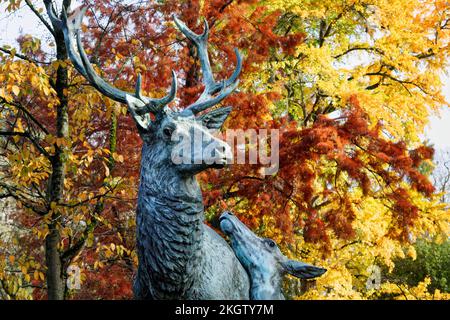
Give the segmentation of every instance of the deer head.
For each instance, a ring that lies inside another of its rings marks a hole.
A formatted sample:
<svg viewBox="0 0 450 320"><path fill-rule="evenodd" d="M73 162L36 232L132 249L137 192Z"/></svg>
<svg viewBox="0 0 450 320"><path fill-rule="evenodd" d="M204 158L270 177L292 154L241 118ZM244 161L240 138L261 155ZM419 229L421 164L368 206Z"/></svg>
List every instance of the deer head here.
<svg viewBox="0 0 450 320"><path fill-rule="evenodd" d="M252 286L251 295L254 299L282 299L281 286L282 275L289 274L302 279L309 279L317 277L325 273L326 269L307 264L299 261L289 259L283 255L275 242L271 239L258 237L233 214L227 211L222 214L220 218L220 226L223 232L230 237L232 247L237 257L249 274Z"/></svg>
<svg viewBox="0 0 450 320"><path fill-rule="evenodd" d="M242 61L239 52L235 49L237 61L236 68L230 78L219 82L214 80L208 56L207 45L209 30L208 23L204 20L204 30L202 34L197 34L193 32L181 21L174 17L175 24L182 32L196 47L201 66L204 90L199 99L181 111L174 111L167 106L175 99L177 88L176 74L172 70L172 81L170 90L165 97L157 99L144 96L141 91L142 76L138 75L134 93L129 93L115 88L97 75L86 54L81 41L80 32L81 23L87 8L77 8L69 18L63 9L62 20L58 19L51 5L51 1L45 1L49 15L53 22L60 26L63 31L68 54L75 68L100 92L114 101L127 104L129 112L135 121L138 131L144 142L143 151L143 158L152 150L150 158L145 163L154 166L162 163L181 174L191 176L209 167L222 167L231 160L231 149L225 142L213 136L209 130L220 128L231 111L231 107L221 107L210 111L206 110L216 105L234 91L238 84L237 79L241 69Z"/></svg>

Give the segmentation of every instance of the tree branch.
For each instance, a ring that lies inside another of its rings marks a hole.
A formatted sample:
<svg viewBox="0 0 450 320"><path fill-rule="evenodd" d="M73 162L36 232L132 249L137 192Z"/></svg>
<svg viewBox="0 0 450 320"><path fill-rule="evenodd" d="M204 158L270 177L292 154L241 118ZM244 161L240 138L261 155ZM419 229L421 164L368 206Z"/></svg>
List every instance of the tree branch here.
<svg viewBox="0 0 450 320"><path fill-rule="evenodd" d="M0 99L0 104L4 104L12 106L17 108L23 112L31 120L46 134L49 134L49 131L32 115L25 107L18 103L13 102L9 102L3 98L1 96Z"/></svg>
<svg viewBox="0 0 450 320"><path fill-rule="evenodd" d="M30 0L25 0L25 1L28 6L33 12L40 20L45 26L53 36L56 36L55 32L51 26L44 18L34 6L31 2Z"/></svg>
<svg viewBox="0 0 450 320"><path fill-rule="evenodd" d="M82 235L75 244L62 253L61 257L62 259L66 264L72 260L80 251L83 247L90 233L94 230L98 223L96 219L86 227Z"/></svg>
<svg viewBox="0 0 450 320"><path fill-rule="evenodd" d="M353 47L351 48L350 48L344 52L333 57L333 58L337 59L351 52L356 51L373 51L382 55L384 55L384 53L381 49L377 48L367 47Z"/></svg>
<svg viewBox="0 0 450 320"><path fill-rule="evenodd" d="M21 59L32 63L41 64L50 65L50 62L40 61L22 54L16 53L12 50L7 49L3 47L0 47L0 51L1 51L8 54L12 54L16 57Z"/></svg>
<svg viewBox="0 0 450 320"><path fill-rule="evenodd" d="M35 139L31 136L29 132L22 132L4 131L0 131L0 136L17 136L24 137L30 140L34 146L38 149L40 153L47 157L49 160L51 157L51 156Z"/></svg>
<svg viewBox="0 0 450 320"><path fill-rule="evenodd" d="M18 188L14 186L11 186L4 183L0 182L0 188L6 189L7 193L3 194L4 198L10 197L21 203L23 206L31 210L37 214L41 216L47 215L48 211L46 210L42 210L38 209L35 205L37 204L35 202L26 196L32 197L36 197L33 195L27 194L27 196L18 193L24 193L23 191ZM34 204L30 204L33 203L34 202Z"/></svg>
<svg viewBox="0 0 450 320"><path fill-rule="evenodd" d="M233 0L228 0L219 8L218 12L220 13L224 13L223 12L227 7L233 3ZM214 17L211 22L210 25L211 30L214 26L217 20L217 17Z"/></svg>
<svg viewBox="0 0 450 320"><path fill-rule="evenodd" d="M369 76L379 76L388 78L392 80L401 84L408 92L408 93L412 95L410 91L405 85L405 84L409 84L414 86L416 87L424 93L424 94L429 95L421 86L411 81L407 80L402 80L398 79L391 75L387 73L383 72L374 72L370 73L367 73L364 75Z"/></svg>

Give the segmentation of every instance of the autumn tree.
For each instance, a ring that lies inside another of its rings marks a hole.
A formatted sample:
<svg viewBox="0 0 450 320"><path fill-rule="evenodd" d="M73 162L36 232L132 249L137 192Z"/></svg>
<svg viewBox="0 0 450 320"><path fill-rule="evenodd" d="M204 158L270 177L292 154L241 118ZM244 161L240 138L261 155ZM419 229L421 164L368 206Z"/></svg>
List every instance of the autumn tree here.
<svg viewBox="0 0 450 320"><path fill-rule="evenodd" d="M6 163L1 172L0 194L2 198L12 197L16 202L17 210L13 217L29 232L18 235L23 245L21 253L2 252L3 263L8 264L13 273L17 270L23 274L25 280L15 284L14 288L43 282L45 272L46 292L49 299L63 299L68 293L66 283L68 266L75 263L82 267L81 262L75 262L84 246L92 244L94 240L93 231L97 228L113 232L111 225L107 220L108 214L116 215L114 201L107 203L107 199L113 199L120 191L125 192L120 186L133 182L132 178L125 182L119 175L111 175L116 162L122 162L124 158L116 153L116 123L110 114L123 111L105 100L93 90L83 85L68 65L67 56L62 29L55 20L49 20L44 16L41 3L38 7L29 1L24 1L25 5L36 15L46 28L51 37L47 45L55 47L55 52L48 53L43 51L40 39L22 35L18 40L20 49L3 46L0 66L1 140L2 161ZM51 2L43 1L58 16L62 9L69 10L70 1L58 2L59 11L55 10ZM9 1L8 11L17 10L23 1ZM119 244L116 251L122 255L130 252ZM8 278L2 271L2 279ZM123 198L127 208L131 208Z"/></svg>

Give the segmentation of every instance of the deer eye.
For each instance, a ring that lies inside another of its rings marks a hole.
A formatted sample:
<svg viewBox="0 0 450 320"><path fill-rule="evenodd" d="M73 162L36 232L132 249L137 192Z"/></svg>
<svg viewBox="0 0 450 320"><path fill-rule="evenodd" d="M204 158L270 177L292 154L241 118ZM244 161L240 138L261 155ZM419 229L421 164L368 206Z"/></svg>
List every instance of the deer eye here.
<svg viewBox="0 0 450 320"><path fill-rule="evenodd" d="M267 239L266 242L267 245L271 248L272 248L276 247L276 243L272 240L271 239Z"/></svg>
<svg viewBox="0 0 450 320"><path fill-rule="evenodd" d="M163 129L163 133L166 138L171 138L172 135L174 131L174 128L170 127L166 127Z"/></svg>

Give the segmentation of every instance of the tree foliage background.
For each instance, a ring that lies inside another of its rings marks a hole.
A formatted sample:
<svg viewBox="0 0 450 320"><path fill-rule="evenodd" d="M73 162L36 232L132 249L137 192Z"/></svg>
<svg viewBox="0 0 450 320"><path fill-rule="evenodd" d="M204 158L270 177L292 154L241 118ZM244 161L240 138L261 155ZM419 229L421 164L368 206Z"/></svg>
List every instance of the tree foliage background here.
<svg viewBox="0 0 450 320"><path fill-rule="evenodd" d="M230 75L235 63L234 46L245 56L240 89L223 103L234 106L226 127L280 129L280 165L277 174L263 177L260 165L235 165L220 171L212 170L200 175L207 220L213 227L224 208L232 210L260 235L275 239L289 256L326 267L329 271L315 282L286 281L288 296L301 299L448 298L448 279L440 272L449 261L448 240L449 230L448 181L447 158L435 159L433 148L420 138L430 115L449 105L443 98L441 76L449 62L450 9L446 0L427 0L284 0L138 1L80 1L89 8L83 29L84 46L103 77L121 89L132 91L138 73L143 74L145 95L162 97L170 84L172 68L179 74L179 96L173 107L184 107L202 91L195 51L176 29L171 18L174 13L196 32L202 31L201 17L206 17L211 29L210 54L218 78ZM31 10L46 28L47 35L21 35L14 44L0 43L0 198L9 200L8 221L0 229L0 295L1 299L86 298L131 299L131 281L137 262L134 244L134 209L139 178L140 141L126 107L101 96L73 69L65 51L60 31L48 20L43 1L3 0L2 17L18 10ZM68 266L81 268L81 290L70 290L66 284ZM72 1L50 1L58 14ZM375 267L382 268L380 280L374 274ZM414 281L407 277L413 271Z"/></svg>

